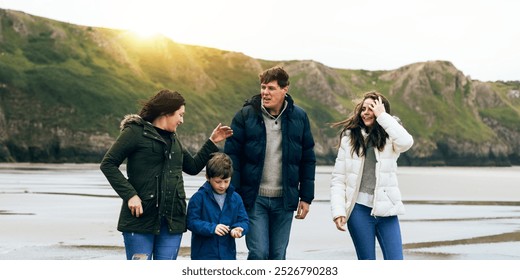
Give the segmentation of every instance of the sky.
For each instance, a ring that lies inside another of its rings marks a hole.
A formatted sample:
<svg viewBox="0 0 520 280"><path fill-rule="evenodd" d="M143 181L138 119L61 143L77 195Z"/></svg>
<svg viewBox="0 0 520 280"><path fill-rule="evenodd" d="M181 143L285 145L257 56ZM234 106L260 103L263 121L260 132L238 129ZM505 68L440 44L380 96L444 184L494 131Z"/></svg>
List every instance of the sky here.
<svg viewBox="0 0 520 280"><path fill-rule="evenodd" d="M179 43L202 46L243 53L254 58L270 60L313 60L334 68L376 70L392 70L409 64L434 60L450 61L467 76L481 81L520 80L520 1L514 0L264 0L258 1L240 0L13 0L0 0L0 8L22 11L34 15L79 25L131 30L143 35L160 33Z"/></svg>

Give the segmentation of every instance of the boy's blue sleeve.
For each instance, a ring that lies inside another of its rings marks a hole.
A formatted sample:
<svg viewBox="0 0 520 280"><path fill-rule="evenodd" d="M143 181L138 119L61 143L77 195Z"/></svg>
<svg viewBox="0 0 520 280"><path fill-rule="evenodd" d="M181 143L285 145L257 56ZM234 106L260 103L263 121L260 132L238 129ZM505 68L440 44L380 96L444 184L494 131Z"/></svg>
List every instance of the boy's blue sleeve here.
<svg viewBox="0 0 520 280"><path fill-rule="evenodd" d="M191 197L188 205L187 216L187 227L192 233L204 236L210 236L215 234L215 229L217 224L210 222L202 220L202 195L198 192Z"/></svg>
<svg viewBox="0 0 520 280"><path fill-rule="evenodd" d="M237 197L238 204L237 215L236 223L232 224L232 228L238 227L242 227L243 229L242 235L244 236L248 233L249 229L249 219L242 200L240 196L236 193L233 194Z"/></svg>

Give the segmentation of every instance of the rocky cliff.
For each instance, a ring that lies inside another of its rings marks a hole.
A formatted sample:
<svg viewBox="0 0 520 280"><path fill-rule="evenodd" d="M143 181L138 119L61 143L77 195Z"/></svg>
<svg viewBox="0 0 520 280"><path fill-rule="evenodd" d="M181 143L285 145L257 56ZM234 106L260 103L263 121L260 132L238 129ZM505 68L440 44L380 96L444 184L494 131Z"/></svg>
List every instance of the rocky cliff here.
<svg viewBox="0 0 520 280"><path fill-rule="evenodd" d="M179 131L183 143L192 151L196 150L218 122L228 123L247 98L259 92L257 74L267 67L282 65L291 75L290 93L299 105L308 112L316 142L316 151L320 164L333 164L336 152L337 131L330 128L330 123L345 119L362 94L370 89L380 91L388 97L392 105L392 114L398 115L415 139L415 145L400 158L400 163L408 165L501 165L520 164L520 82L511 81L481 82L470 78L448 61L434 61L420 62L389 71L374 71L343 69L335 69L314 61L269 61L251 58L243 54L196 46L183 45L161 36L142 41L126 31L73 25L9 10L0 10L0 161L59 162L99 162L102 156L118 135L118 124L125 114L138 112L141 102L163 87L180 91L187 100L185 124Z"/></svg>

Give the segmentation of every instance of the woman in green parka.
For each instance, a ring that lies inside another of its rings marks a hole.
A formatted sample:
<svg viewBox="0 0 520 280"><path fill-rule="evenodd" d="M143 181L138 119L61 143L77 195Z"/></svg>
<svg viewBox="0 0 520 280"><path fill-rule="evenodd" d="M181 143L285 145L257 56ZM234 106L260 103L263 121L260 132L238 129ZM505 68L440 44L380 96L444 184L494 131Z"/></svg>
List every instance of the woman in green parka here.
<svg viewBox="0 0 520 280"><path fill-rule="evenodd" d="M127 115L121 123L120 135L105 155L101 163L100 168L113 188L123 200L117 228L123 235L127 259L177 259L182 235L186 230L186 200L182 172L195 176L203 169L212 153L220 150L215 144L232 135L231 128L220 124L214 129L210 137L194 157L182 147L176 132L178 126L182 124L185 111L185 100L179 93L168 90L161 90L144 104L139 114ZM126 158L127 177L118 169Z"/></svg>

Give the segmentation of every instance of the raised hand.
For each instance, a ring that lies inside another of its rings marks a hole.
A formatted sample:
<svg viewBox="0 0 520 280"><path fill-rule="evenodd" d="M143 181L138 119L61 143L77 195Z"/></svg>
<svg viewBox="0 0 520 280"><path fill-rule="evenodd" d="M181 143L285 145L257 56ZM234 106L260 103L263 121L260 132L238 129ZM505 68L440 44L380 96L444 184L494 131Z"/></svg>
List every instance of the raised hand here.
<svg viewBox="0 0 520 280"><path fill-rule="evenodd" d="M213 131L210 137L210 139L214 144L218 143L227 138L234 134L233 133L232 129L228 126L222 126L222 124L220 122L215 129Z"/></svg>
<svg viewBox="0 0 520 280"><path fill-rule="evenodd" d="M373 112L376 117L377 117L381 114L385 112L386 112L384 105L382 101L381 97L377 97L379 98L373 102L370 106L370 108Z"/></svg>

